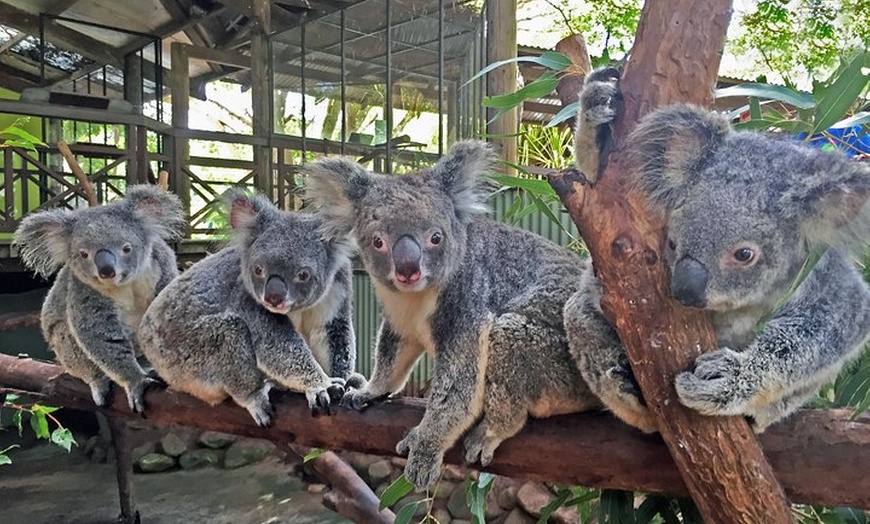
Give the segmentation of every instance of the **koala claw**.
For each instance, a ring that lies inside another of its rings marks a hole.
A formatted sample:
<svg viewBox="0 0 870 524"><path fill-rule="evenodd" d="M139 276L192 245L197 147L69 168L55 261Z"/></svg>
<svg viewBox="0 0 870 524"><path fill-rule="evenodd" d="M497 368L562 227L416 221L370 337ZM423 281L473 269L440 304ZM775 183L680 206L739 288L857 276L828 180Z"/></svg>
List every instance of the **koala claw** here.
<svg viewBox="0 0 870 524"><path fill-rule="evenodd" d="M345 393L345 389L344 380L342 380L340 384L334 381L332 385L327 388L327 392L329 396L331 404L336 403L340 403Z"/></svg>
<svg viewBox="0 0 870 524"><path fill-rule="evenodd" d="M345 386L348 388L358 389L362 389L367 383L366 378L362 375L358 373L353 373L345 380Z"/></svg>
<svg viewBox="0 0 870 524"><path fill-rule="evenodd" d="M107 404L107 400L111 390L111 381L106 377L102 377L90 382L89 385L94 403L99 407L103 407Z"/></svg>
<svg viewBox="0 0 870 524"><path fill-rule="evenodd" d="M398 453L403 454L407 453L408 457L404 472L407 479L419 489L429 489L435 484L440 476L443 459L442 453L438 451L437 447L420 439L416 428L412 428L406 437L398 443L396 449Z"/></svg>
<svg viewBox="0 0 870 524"><path fill-rule="evenodd" d="M720 349L696 358L694 370L681 373L675 378L675 388L682 403L687 406L707 415L737 415L745 412L745 406L750 396L747 392L747 376L743 371L747 355L727 348Z"/></svg>
<svg viewBox="0 0 870 524"><path fill-rule="evenodd" d="M470 464L479 460L482 467L487 465L493 460L494 451L498 444L491 439L487 439L483 431L478 432L476 429L468 435L464 441L464 447L466 451L465 456L465 461Z"/></svg>
<svg viewBox="0 0 870 524"><path fill-rule="evenodd" d="M390 393L374 396L364 390L352 389L348 389L345 393L341 401L342 406L358 411L362 411L371 406L389 398Z"/></svg>
<svg viewBox="0 0 870 524"><path fill-rule="evenodd" d="M128 404L131 410L136 413L144 414L145 410L144 394L147 388L160 382L146 375L139 381L126 387L125 390L128 400Z"/></svg>

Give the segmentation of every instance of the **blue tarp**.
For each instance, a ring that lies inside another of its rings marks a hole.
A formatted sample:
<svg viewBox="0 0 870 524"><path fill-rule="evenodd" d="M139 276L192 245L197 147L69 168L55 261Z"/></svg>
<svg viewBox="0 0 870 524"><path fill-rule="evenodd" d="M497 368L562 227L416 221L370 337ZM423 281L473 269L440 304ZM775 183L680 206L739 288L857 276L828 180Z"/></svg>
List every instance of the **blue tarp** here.
<svg viewBox="0 0 870 524"><path fill-rule="evenodd" d="M854 126L852 127L842 128L836 129L832 128L827 130L825 135L820 133L812 136L808 142L811 146L826 150L839 149L848 156L852 157L860 155L870 155L870 135L864 127L860 126ZM803 141L808 134L804 132L796 136L797 139Z"/></svg>

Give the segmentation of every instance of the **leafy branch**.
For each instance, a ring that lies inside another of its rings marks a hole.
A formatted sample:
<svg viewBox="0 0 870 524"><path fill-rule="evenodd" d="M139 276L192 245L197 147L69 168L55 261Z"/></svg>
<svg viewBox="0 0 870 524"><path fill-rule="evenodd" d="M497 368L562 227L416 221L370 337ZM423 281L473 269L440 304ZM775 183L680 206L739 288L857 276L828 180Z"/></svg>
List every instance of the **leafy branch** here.
<svg viewBox="0 0 870 524"><path fill-rule="evenodd" d="M25 413L29 415L30 426L37 438L48 440L52 443L61 447L70 452L73 445L77 445L69 429L64 427L58 419L52 414L60 408L47 406L36 403L21 403L19 395L7 394L2 406L13 410L12 421L18 427L19 436L23 436L24 426L23 420ZM13 463L8 455L9 451L20 446L12 445L0 451L0 465L5 465ZM56 426L55 430L50 430L51 423Z"/></svg>

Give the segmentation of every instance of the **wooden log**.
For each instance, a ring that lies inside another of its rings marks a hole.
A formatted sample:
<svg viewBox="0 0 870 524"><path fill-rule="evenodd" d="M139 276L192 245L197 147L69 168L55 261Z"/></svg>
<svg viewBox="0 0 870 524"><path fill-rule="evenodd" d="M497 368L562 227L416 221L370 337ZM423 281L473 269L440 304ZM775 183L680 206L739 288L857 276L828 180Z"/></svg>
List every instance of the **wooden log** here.
<svg viewBox="0 0 870 524"><path fill-rule="evenodd" d="M88 203L89 207L94 207L98 205L98 200L92 184L78 162L66 143L62 140L58 140L56 145L60 153L69 165L73 173L77 179L84 195Z"/></svg>
<svg viewBox="0 0 870 524"><path fill-rule="evenodd" d="M487 62L492 63L517 57L517 0L489 0L486 5L487 43ZM519 107L506 112L499 118L487 124L487 132L490 136L490 140L500 148L500 156L508 163L499 169L511 175L515 170L509 165L518 163L518 143ZM503 95L514 92L517 88L518 67L516 63L509 63L487 74L486 92L487 96ZM487 120L491 120L497 112L492 108L487 111Z"/></svg>
<svg viewBox="0 0 870 524"><path fill-rule="evenodd" d="M767 522L776 523L793 522L788 501L748 424L741 418L716 418L703 416L681 405L672 384L675 374L690 367L699 354L717 348L712 328L703 312L682 307L670 298L663 259L664 227L661 217L651 216L637 196L627 195L622 183L626 179L617 153L610 156L610 163L601 179L591 185L579 174L551 178L551 182L584 237L605 290L601 303L603 310L618 331L647 404L693 498L707 523ZM644 5L632 54L620 83L624 101L614 128L617 147L641 116L659 106L681 101L709 107L731 11L731 0L696 2L689 0L650 0Z"/></svg>
<svg viewBox="0 0 870 524"><path fill-rule="evenodd" d="M530 421L517 436L501 444L492 463L485 470L498 474L543 481L684 496L689 493L664 443L658 435L645 435L600 411ZM396 400L358 412L338 408L334 416L312 418L304 395L274 391L272 397L276 410L271 428L257 427L246 410L228 402L211 407L187 395L156 387L146 392L147 420L158 426L182 425L307 446L358 451L382 455L395 455L395 445L408 429L418 424L426 406L421 399ZM780 481L793 502L870 508L870 493L865 472L870 471L870 414L850 421L850 410L805 410L768 429L760 438ZM29 395L51 405L95 411L88 386L63 372L59 366L34 360L0 355L0 391ZM104 412L116 417L133 417L122 393L116 393ZM445 456L448 463L460 464L463 456L456 447Z"/></svg>
<svg viewBox="0 0 870 524"><path fill-rule="evenodd" d="M9 331L16 329L36 326L40 325L40 311L29 311L27 312L21 312L0 314L0 332Z"/></svg>

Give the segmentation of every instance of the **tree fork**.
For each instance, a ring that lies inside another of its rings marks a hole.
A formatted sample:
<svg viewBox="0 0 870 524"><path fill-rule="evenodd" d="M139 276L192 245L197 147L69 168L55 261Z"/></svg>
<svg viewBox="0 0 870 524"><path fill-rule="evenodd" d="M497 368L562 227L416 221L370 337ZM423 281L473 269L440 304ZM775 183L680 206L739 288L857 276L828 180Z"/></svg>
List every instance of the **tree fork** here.
<svg viewBox="0 0 870 524"><path fill-rule="evenodd" d="M696 2L688 0L648 0L644 6L632 52L620 82L622 101L613 130L617 148L600 180L591 181L575 171L553 176L550 180L585 240L604 288L601 307L617 330L646 401L658 423L659 430L694 501L707 523L783 523L794 522L787 498L749 425L740 417L705 417L681 405L673 385L674 374L689 368L701 353L717 348L714 333L704 313L684 308L670 298L662 256L664 240L663 218L648 211L640 197L626 192L624 166L619 160L619 147L639 118L659 106L682 101L709 108L731 10L731 0Z"/></svg>
<svg viewBox="0 0 870 524"><path fill-rule="evenodd" d="M503 475L550 482L685 496L689 493L659 435L645 435L601 411L531 420L521 432L498 447L493 463L482 469ZM182 425L265 439L278 443L357 451L382 455L395 455L395 443L421 420L426 404L420 399L401 399L372 407L362 413L338 408L333 416L312 417L304 395L273 391L272 396L276 412L271 428L257 427L246 410L229 401L213 407L182 393L155 387L145 393L147 422L159 426ZM870 493L865 472L870 471L870 413L853 420L849 410L805 410L770 428L761 437L766 452L789 496L794 502L870 508ZM67 374L57 365L0 354L0 400L5 392L26 395L46 404L93 411L97 410L87 385ZM116 388L111 403L100 410L112 417L139 418L129 410L124 394ZM461 464L463 455L458 445L447 454L446 463ZM772 522L765 518L756 522Z"/></svg>

